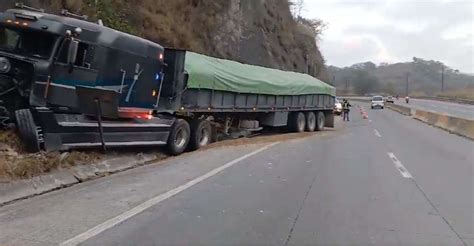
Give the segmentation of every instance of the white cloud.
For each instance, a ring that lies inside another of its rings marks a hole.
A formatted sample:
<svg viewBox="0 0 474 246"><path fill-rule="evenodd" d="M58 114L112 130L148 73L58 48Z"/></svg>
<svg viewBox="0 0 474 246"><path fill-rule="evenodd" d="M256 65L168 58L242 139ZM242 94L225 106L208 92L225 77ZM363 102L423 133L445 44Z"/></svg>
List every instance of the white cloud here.
<svg viewBox="0 0 474 246"><path fill-rule="evenodd" d="M323 35L320 43L323 53L329 64L340 66L346 66L356 63L370 60L377 63L384 62L409 61L414 56L430 59L440 60L448 65L465 72L474 73L473 55L474 51L473 38L474 23L473 25L474 0L420 0L416 1L398 0L306 0L306 7L305 16L311 18L320 18L328 24L328 28Z"/></svg>

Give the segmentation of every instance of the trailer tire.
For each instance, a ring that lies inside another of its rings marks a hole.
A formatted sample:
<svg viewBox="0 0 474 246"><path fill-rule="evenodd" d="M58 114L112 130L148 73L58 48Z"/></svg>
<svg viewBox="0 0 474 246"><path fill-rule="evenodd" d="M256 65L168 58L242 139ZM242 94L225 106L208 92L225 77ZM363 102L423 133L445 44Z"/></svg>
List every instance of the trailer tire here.
<svg viewBox="0 0 474 246"><path fill-rule="evenodd" d="M167 149L169 153L170 154L175 156L178 155L182 154L186 149L189 143L191 133L190 128L188 122L182 119L177 119L173 125L170 132L167 143Z"/></svg>
<svg viewBox="0 0 474 246"><path fill-rule="evenodd" d="M191 135L190 139L189 148L192 151L197 150L211 143L212 141L212 128L210 122L206 120L202 120L196 119L190 122Z"/></svg>
<svg viewBox="0 0 474 246"><path fill-rule="evenodd" d="M318 112L317 114L317 118L316 131L320 131L324 130L326 118L325 120L325 114L322 112Z"/></svg>
<svg viewBox="0 0 474 246"><path fill-rule="evenodd" d="M316 117L314 113L312 112L308 112L305 114L306 120L306 131L309 132L314 132L316 128Z"/></svg>
<svg viewBox="0 0 474 246"><path fill-rule="evenodd" d="M301 112L294 112L290 114L289 118L288 127L291 133L292 132L303 132L305 131L306 123L305 115Z"/></svg>
<svg viewBox="0 0 474 246"><path fill-rule="evenodd" d="M35 153L41 151L41 143L39 137L38 130L33 118L32 112L28 109L22 109L15 111L15 119L17 128L21 139L24 144L26 151L31 153Z"/></svg>

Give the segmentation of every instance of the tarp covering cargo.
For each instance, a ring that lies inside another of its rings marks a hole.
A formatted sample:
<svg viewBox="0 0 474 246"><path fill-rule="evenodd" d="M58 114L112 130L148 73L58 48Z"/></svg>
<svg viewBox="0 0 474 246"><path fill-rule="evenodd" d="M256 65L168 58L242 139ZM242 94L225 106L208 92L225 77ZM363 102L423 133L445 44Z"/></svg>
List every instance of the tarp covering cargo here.
<svg viewBox="0 0 474 246"><path fill-rule="evenodd" d="M191 52L187 52L186 57L185 68L189 75L188 84L188 88L197 89L209 89L243 93L278 95L296 95L319 94L325 94L335 96L335 88L309 75L305 74L261 67L244 64L233 61L215 58Z"/></svg>

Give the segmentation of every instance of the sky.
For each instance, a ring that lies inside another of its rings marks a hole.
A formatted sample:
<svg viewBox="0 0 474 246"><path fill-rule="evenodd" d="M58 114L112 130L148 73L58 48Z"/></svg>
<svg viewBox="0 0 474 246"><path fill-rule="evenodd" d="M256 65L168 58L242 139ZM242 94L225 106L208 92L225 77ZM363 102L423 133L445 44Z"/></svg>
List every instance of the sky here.
<svg viewBox="0 0 474 246"><path fill-rule="evenodd" d="M377 64L384 62L389 63L412 61L413 57L440 61L453 68L465 73L474 73L474 0L335 0L305 0L302 15L308 18L320 18L328 25L326 29L318 42L328 65L333 65L341 67L361 62L371 61Z"/></svg>

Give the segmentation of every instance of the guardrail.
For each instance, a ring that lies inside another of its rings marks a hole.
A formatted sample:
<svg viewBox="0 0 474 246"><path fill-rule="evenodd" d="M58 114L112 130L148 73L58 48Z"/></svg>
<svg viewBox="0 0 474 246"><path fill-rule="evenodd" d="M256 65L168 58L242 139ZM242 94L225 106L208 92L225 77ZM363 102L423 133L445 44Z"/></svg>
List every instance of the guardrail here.
<svg viewBox="0 0 474 246"><path fill-rule="evenodd" d="M448 131L452 133L460 135L468 138L474 140L474 120L465 119L431 112L419 110L415 110L413 117L414 118L421 121Z"/></svg>
<svg viewBox="0 0 474 246"><path fill-rule="evenodd" d="M391 108L390 109L405 115L413 117L413 118L430 125L435 126L442 129L461 136L474 140L474 120L465 119L461 118L438 113L415 109L399 105L390 104L386 104L387 108Z"/></svg>
<svg viewBox="0 0 474 246"><path fill-rule="evenodd" d="M413 118L425 123L464 137L469 139L474 140L474 120L465 119L461 118L438 113L421 110L416 109L404 106L393 104L385 104L386 107L392 110L402 114ZM367 98L353 97L355 98L348 98L349 100L363 102L367 102L371 101Z"/></svg>
<svg viewBox="0 0 474 246"><path fill-rule="evenodd" d="M391 109L404 115L411 116L413 115L413 111L415 111L414 109L407 107L399 105L393 104L385 104L386 107Z"/></svg>

